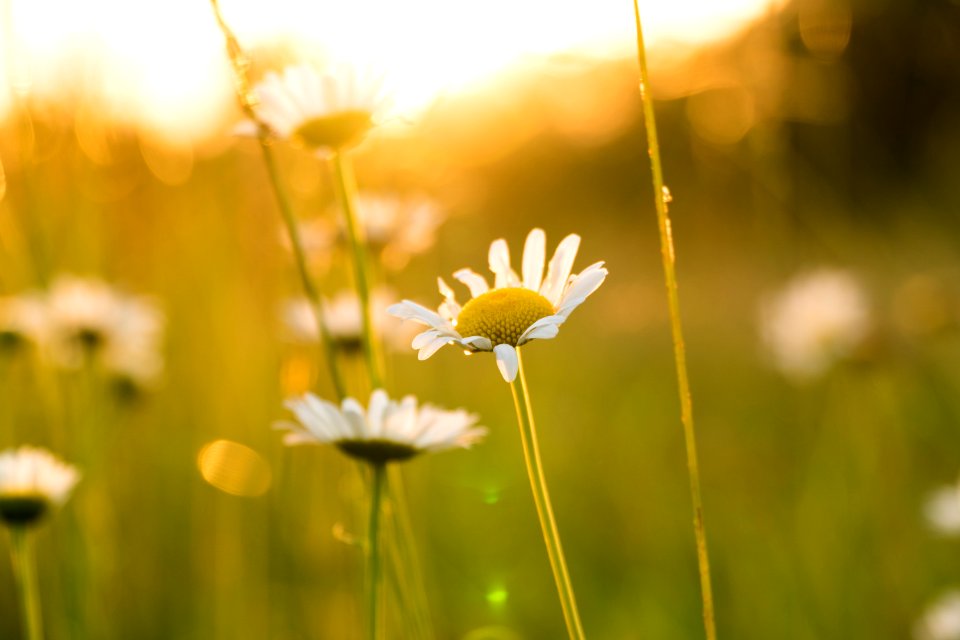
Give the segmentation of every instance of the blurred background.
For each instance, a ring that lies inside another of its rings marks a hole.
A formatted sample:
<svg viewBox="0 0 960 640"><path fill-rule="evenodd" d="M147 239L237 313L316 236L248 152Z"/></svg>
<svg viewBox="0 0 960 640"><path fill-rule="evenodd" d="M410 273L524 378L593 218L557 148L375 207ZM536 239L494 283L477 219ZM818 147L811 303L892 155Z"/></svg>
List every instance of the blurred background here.
<svg viewBox="0 0 960 640"><path fill-rule="evenodd" d="M4 1L0 114L0 323L0 448L28 443L49 447L85 473L72 499L38 539L46 621L50 638L359 638L364 490L357 468L332 448L284 448L270 424L284 417L283 398L310 388L333 398L315 340L292 327L285 305L300 289L256 143L231 135L240 118L222 38L207 4ZM960 638L956 614L936 607L960 582L960 429L960 3L948 0L823 0L710 2L640 3L651 46L652 81L673 218L720 637L765 640ZM703 634L685 459L628 3L412 3L303 7L293 2L261 4L224 1L223 12L252 56L255 77L294 61L352 60L384 69L396 93L397 114L354 154L359 185L374 194L433 203L412 241L407 218L371 239L386 294L437 306L436 277L466 266L485 272L489 241L503 236L518 254L529 228L545 228L551 250L568 232L583 235L577 268L605 259L611 276L554 339L524 349L556 513L587 633L607 640L700 638ZM416 459L402 468L437 639L506 640L563 637L562 621L523 466L510 395L489 355L443 350L424 364L403 346L387 350L390 392L478 412L491 435L473 450ZM11 322L10 299L54 298L70 274L151 308L153 359L133 372L83 358L51 359ZM314 273L331 300L350 285L328 167L299 148L276 145L285 181L309 236ZM16 602L8 563L0 563L0 637L18 637ZM363 371L346 344L339 354L355 379Z"/></svg>

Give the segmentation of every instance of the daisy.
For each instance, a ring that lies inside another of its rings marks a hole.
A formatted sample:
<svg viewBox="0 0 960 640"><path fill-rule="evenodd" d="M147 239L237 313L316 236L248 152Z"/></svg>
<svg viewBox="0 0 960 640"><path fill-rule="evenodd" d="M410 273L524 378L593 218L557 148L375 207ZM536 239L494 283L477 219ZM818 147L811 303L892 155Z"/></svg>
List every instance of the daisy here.
<svg viewBox="0 0 960 640"><path fill-rule="evenodd" d="M782 292L763 303L761 310L761 328L763 338L771 352L775 365L785 374L796 379L809 379L821 374L837 361L852 354L868 335L871 325L871 315L866 295L861 285L851 274L840 270L822 269L796 277Z"/></svg>
<svg viewBox="0 0 960 640"><path fill-rule="evenodd" d="M297 142L309 149L322 154L338 151L359 142L378 121L390 104L384 92L383 79L345 65L334 72L320 73L310 65L302 64L284 69L283 73L268 72L263 80L253 88L259 104L256 108L257 115L277 137Z"/></svg>
<svg viewBox="0 0 960 640"><path fill-rule="evenodd" d="M471 352L493 350L500 372L505 380L512 383L517 375L519 363L516 349L534 339L547 339L555 337L571 312L602 284L608 273L602 262L594 263L578 274L570 275L581 237L569 234L558 246L544 273L546 244L545 233L540 229L533 229L526 239L520 276L511 267L509 250L505 240L499 239L492 243L489 252L489 267L496 277L492 288L483 276L468 269L460 269L452 275L470 290L472 299L462 306L457 302L453 290L439 277L439 291L445 297L437 313L407 299L390 307L388 312L398 317L416 321L430 328L414 338L412 347L419 350L419 359L425 360L446 344L456 344Z"/></svg>
<svg viewBox="0 0 960 640"><path fill-rule="evenodd" d="M72 368L82 366L86 358L92 356L109 373L136 386L147 386L158 378L163 367L160 345L164 331L164 316L155 303L148 298L123 294L101 280L80 278L73 276L61 276L53 284L47 298L47 345L54 360L63 367Z"/></svg>
<svg viewBox="0 0 960 640"><path fill-rule="evenodd" d="M960 532L960 495L955 485L946 485L929 494L923 506L923 512L928 524L934 532L944 536L957 536Z"/></svg>
<svg viewBox="0 0 960 640"><path fill-rule="evenodd" d="M286 402L285 406L293 412L297 422L279 422L275 428L289 430L283 441L288 445L332 443L349 456L377 465L393 461L403 461L423 452L435 452L457 448L468 448L486 434L486 428L475 426L479 417L462 409L448 411L429 404L419 405L415 396L409 395L399 401L391 400L383 389L373 391L367 410L354 398L346 398L339 407L310 393Z"/></svg>
<svg viewBox="0 0 960 640"><path fill-rule="evenodd" d="M932 603L914 627L914 639L919 640L960 640L960 590L953 589L945 593Z"/></svg>
<svg viewBox="0 0 960 640"><path fill-rule="evenodd" d="M38 344L42 341L47 323L46 307L42 298L35 294L24 294L15 296L0 298L0 348L7 347L16 347L27 343Z"/></svg>
<svg viewBox="0 0 960 640"><path fill-rule="evenodd" d="M51 506L59 507L65 502L79 478L76 468L62 462L45 450L28 446L23 446L18 449L10 449L0 453L0 518L9 525L29 525L39 520Z"/></svg>
<svg viewBox="0 0 960 640"><path fill-rule="evenodd" d="M362 353L363 341L362 311L358 295L353 291L342 291L330 299L324 301L323 309L324 317L333 346L344 353L357 354ZM386 313L386 309L397 299L393 292L385 288L374 289L371 301L375 333L387 344L398 349L409 337L409 333L404 331L400 321ZM311 304L306 298L289 299L284 305L282 315L287 335L292 341L300 343L314 343L318 341L317 326Z"/></svg>

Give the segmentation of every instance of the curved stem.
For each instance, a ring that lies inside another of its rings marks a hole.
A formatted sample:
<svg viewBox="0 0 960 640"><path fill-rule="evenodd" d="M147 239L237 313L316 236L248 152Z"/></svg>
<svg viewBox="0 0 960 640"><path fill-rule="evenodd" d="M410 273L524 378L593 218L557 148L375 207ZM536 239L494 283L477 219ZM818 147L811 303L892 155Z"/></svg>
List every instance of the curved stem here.
<svg viewBox="0 0 960 640"><path fill-rule="evenodd" d="M667 291L679 394L687 457L687 463L694 517L693 521L696 540L705 631L707 640L716 640L715 619L710 569L705 530L691 395L686 362L685 346L683 338L675 264L675 256L668 207L670 195L664 184L662 165L660 155L653 101L648 89L649 79L638 1L634 0L634 11L636 24L638 61L640 76L640 86L652 173L652 179L659 231L663 266Z"/></svg>
<svg viewBox="0 0 960 640"><path fill-rule="evenodd" d="M370 511L368 531L368 565L367 600L368 622L368 640L378 640L380 633L380 621L379 610L381 565L380 524L381 505L385 481L386 469L384 463L376 463L371 465L372 474Z"/></svg>
<svg viewBox="0 0 960 640"><path fill-rule="evenodd" d="M356 186L349 161L341 152L333 153L331 161L334 174L337 196L342 209L353 260L357 292L361 308L362 328L364 353L372 387L375 389L383 387L383 379L376 351L370 300L370 288L364 239L361 233L355 205Z"/></svg>
<svg viewBox="0 0 960 640"><path fill-rule="evenodd" d="M522 358L518 348L519 374L511 385L511 389L517 415L525 461L536 507L547 551L557 588L569 637L573 640L583 640L585 636L580 619L575 598L549 496L538 445L529 392L525 378ZM524 399L521 404L520 393Z"/></svg>
<svg viewBox="0 0 960 640"><path fill-rule="evenodd" d="M322 349L330 376L338 398L345 398L346 390L336 359L325 317L323 300L309 272L296 218L283 185L269 141L269 129L258 117L255 110L256 97L251 88L247 74L250 63L234 34L226 23L221 13L218 0L210 0L218 24L225 37L228 55L234 72L235 88L240 105L247 117L257 125L259 142L271 187L286 228L303 288L313 310L322 342Z"/></svg>
<svg viewBox="0 0 960 640"><path fill-rule="evenodd" d="M43 636L40 604L31 534L25 527L19 526L10 527L12 546L12 559L17 591L21 607L22 619L26 640L42 640Z"/></svg>

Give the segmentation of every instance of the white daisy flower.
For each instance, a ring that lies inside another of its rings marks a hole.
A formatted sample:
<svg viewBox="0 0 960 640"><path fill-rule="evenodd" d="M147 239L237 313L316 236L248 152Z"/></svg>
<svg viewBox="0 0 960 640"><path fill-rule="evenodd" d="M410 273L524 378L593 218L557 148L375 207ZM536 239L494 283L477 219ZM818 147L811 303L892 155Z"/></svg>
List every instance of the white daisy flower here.
<svg viewBox="0 0 960 640"><path fill-rule="evenodd" d="M334 347L346 353L361 353L363 345L362 313L359 298L355 291L342 291L324 302L324 318ZM406 346L405 340L410 337L400 321L386 313L386 309L398 298L387 288L379 288L372 291L371 302L374 332L389 346L400 348ZM319 340L317 325L311 303L304 297L287 300L282 308L282 317L287 336L291 341L308 344Z"/></svg>
<svg viewBox="0 0 960 640"><path fill-rule="evenodd" d="M942 536L955 536L960 534L960 493L955 485L946 485L930 493L923 507L923 513L931 529Z"/></svg>
<svg viewBox="0 0 960 640"><path fill-rule="evenodd" d="M540 229L533 229L526 239L522 263L522 277L511 268L509 250L505 240L499 239L492 243L489 252L489 268L495 275L494 287L490 287L485 278L469 269L461 269L452 276L469 288L472 298L463 307L457 302L453 290L439 277L439 291L445 298L437 313L409 300L391 306L387 312L402 318L416 321L430 328L414 338L412 347L419 350L419 359L425 360L446 344L456 344L470 351L493 351L501 374L507 382L514 382L519 364L516 349L532 340L553 338L558 334L560 326L579 305L602 284L608 273L602 261L592 264L579 274L570 276L581 238L574 234L568 235L557 248L544 273L546 245L545 233Z"/></svg>
<svg viewBox="0 0 960 640"><path fill-rule="evenodd" d="M35 294L23 294L15 296L0 298L0 348L7 346L17 346L25 343L40 344L43 339L47 324L47 315L46 306L42 298Z"/></svg>
<svg viewBox="0 0 960 640"><path fill-rule="evenodd" d="M361 192L355 199L357 218L364 231L364 237L373 255L377 255L384 266L393 270L399 270L407 265L411 257L424 252L435 244L437 230L446 218L438 204L428 197L420 195L406 196ZM299 225L301 243L312 264L320 271L328 269L335 249L348 243L343 221L338 211L332 211L330 216L313 218ZM281 241L288 250L292 249L285 229L281 229Z"/></svg>
<svg viewBox="0 0 960 640"><path fill-rule="evenodd" d="M945 593L930 605L914 628L914 639L919 640L960 640L960 591L955 589Z"/></svg>
<svg viewBox="0 0 960 640"><path fill-rule="evenodd" d="M147 386L158 377L163 367L160 346L164 330L164 316L153 301L144 297L125 295L99 280L62 276L52 284L47 301L48 316L46 333L51 356L61 365L69 368L81 366L85 358L93 355L107 372L141 386Z"/></svg>
<svg viewBox="0 0 960 640"><path fill-rule="evenodd" d="M397 269L404 268L411 256L424 252L436 242L436 231L444 219L440 209L433 201L425 197L417 196L405 198L380 194L361 193L356 200L356 208L360 222L364 228L367 241L375 250L379 250L382 263L390 268Z"/></svg>
<svg viewBox="0 0 960 640"><path fill-rule="evenodd" d="M0 453L0 519L11 525L26 525L34 523L44 515L50 506L62 506L80 477L75 468L62 462L46 450L24 445L18 449L10 449Z"/></svg>
<svg viewBox="0 0 960 640"><path fill-rule="evenodd" d="M859 282L849 273L837 270L822 269L796 277L781 293L763 303L761 310L761 329L763 338L770 350L776 366L786 375L799 379L812 378L822 373L838 360L851 355L867 336L871 327L870 309L866 296Z"/></svg>
<svg viewBox="0 0 960 640"><path fill-rule="evenodd" d="M320 73L308 63L285 68L281 75L270 71L253 89L259 103L256 109L257 115L278 138L295 141L318 153L337 151L359 142L378 121L389 106L389 100L385 95L383 79L353 67L343 66L330 72Z"/></svg>
<svg viewBox="0 0 960 640"><path fill-rule="evenodd" d="M415 396L409 395L398 401L391 400L381 388L373 392L367 410L354 398L346 398L340 407L320 399L311 393L286 401L285 406L293 412L297 422L279 422L274 428L289 430L283 441L288 445L332 443L348 455L376 464L405 460L424 452L435 452L457 448L469 448L486 434L486 428L475 426L479 417L462 409L448 411L429 404L419 405Z"/></svg>

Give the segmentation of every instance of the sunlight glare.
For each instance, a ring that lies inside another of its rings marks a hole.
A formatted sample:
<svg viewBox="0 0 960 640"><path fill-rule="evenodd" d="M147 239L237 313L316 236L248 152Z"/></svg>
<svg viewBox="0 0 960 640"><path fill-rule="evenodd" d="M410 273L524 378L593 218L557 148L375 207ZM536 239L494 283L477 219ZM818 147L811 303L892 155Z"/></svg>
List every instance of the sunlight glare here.
<svg viewBox="0 0 960 640"><path fill-rule="evenodd" d="M589 3L553 3L543 0L520 3L496 0L477 5L430 0L390 3L374 0L357 0L341 3L306 3L282 0L266 5L234 0L223 1L224 14L246 47L284 43L305 58L346 60L385 72L401 112L415 113L439 97L487 81L511 66L557 54L609 57L630 55L634 36L631 2L606 0ZM0 112L10 109L10 84L27 81L33 96L62 100L64 90L76 90L78 85L104 103L107 116L186 140L213 130L232 106L231 81L222 40L207 2L172 0L159 4L130 3L119 0L87 0L80 4L63 0L6 0L0 80L9 90L0 92ZM678 0L668 3L641 3L648 41L654 47L668 43L689 47L722 38L782 0Z"/></svg>

